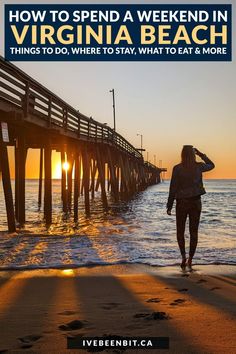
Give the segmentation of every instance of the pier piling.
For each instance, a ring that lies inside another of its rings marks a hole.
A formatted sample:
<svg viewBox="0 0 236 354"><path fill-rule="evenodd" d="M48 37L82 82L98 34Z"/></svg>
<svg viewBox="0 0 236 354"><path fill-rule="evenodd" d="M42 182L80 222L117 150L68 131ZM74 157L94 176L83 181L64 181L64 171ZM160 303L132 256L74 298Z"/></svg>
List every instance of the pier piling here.
<svg viewBox="0 0 236 354"><path fill-rule="evenodd" d="M90 213L90 203L89 188L90 170L89 162L88 159L88 155L87 146L85 146L82 151L83 170L83 181L84 193L85 211L88 216Z"/></svg>
<svg viewBox="0 0 236 354"><path fill-rule="evenodd" d="M25 137L23 133L21 133L18 139L18 170L17 174L18 176L18 184L17 182L18 190L18 220L20 225L24 225L25 223L25 179L26 177L25 172L25 168L27 152L25 142Z"/></svg>
<svg viewBox="0 0 236 354"><path fill-rule="evenodd" d="M7 147L3 140L1 128L0 130L0 162L2 174L2 178L3 186L5 201L7 216L8 228L9 232L16 232L15 217L13 199L11 183L10 174L9 163Z"/></svg>
<svg viewBox="0 0 236 354"><path fill-rule="evenodd" d="M42 199L42 187L43 171L43 148L40 148L40 153L39 170L39 180L38 197L38 206L39 210L41 209Z"/></svg>
<svg viewBox="0 0 236 354"><path fill-rule="evenodd" d="M78 220L78 200L79 196L80 176L80 158L79 153L77 153L75 154L74 175L74 221L77 222Z"/></svg>
<svg viewBox="0 0 236 354"><path fill-rule="evenodd" d="M52 154L50 138L48 140L47 138L47 143L45 144L44 153L44 167L45 173L44 171L45 181L44 202L44 213L46 225L50 225L52 221L52 174L51 167L52 169L51 154Z"/></svg>
<svg viewBox="0 0 236 354"><path fill-rule="evenodd" d="M97 148L97 162L99 177L101 188L101 195L104 209L107 209L108 207L107 197L106 193L105 178L105 163L98 147Z"/></svg>

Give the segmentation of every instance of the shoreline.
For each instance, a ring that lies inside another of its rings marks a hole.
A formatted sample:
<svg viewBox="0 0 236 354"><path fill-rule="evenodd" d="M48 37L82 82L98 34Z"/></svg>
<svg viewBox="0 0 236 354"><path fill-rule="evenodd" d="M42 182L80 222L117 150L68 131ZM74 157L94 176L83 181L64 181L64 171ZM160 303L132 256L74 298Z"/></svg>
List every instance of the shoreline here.
<svg viewBox="0 0 236 354"><path fill-rule="evenodd" d="M162 272L166 271L168 274L181 272L180 264L162 265L154 265L142 263L130 263L120 262L111 264L110 263L98 264L87 264L83 265L67 264L59 266L51 267L40 267L24 268L24 266L21 268L17 266L15 267L5 267L0 268L0 278L2 272L35 272L35 274L38 272L48 272L48 274L59 271L70 269L76 272L77 269L78 271L86 269L90 270L95 269L105 269L104 275L107 269L111 269L113 273L114 269L117 269L122 272L124 269L129 272L131 268L132 269L136 270L140 268L141 271L149 273L153 271L155 272L162 271ZM236 273L236 264L216 263L209 264L193 264L193 272L204 272L210 274L231 274Z"/></svg>

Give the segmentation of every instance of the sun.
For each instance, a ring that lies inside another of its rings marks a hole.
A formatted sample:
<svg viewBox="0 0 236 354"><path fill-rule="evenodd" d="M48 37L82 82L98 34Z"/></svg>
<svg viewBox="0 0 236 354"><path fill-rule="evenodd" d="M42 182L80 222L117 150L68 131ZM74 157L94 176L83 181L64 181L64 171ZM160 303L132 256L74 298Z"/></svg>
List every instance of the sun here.
<svg viewBox="0 0 236 354"><path fill-rule="evenodd" d="M69 163L68 162L64 162L63 165L63 170L68 171L70 166L69 167Z"/></svg>
<svg viewBox="0 0 236 354"><path fill-rule="evenodd" d="M66 160L62 165L61 162L55 155L55 158L53 162L53 171L52 176L53 174L53 179L61 179L62 175L62 168L66 173L68 172L70 168L70 164Z"/></svg>

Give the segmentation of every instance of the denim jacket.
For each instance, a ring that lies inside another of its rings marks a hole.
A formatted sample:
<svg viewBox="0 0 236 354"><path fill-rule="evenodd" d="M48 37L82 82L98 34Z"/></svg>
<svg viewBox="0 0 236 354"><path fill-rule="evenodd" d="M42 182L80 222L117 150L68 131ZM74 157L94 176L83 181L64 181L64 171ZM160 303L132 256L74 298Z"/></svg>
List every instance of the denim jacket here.
<svg viewBox="0 0 236 354"><path fill-rule="evenodd" d="M175 199L180 199L189 198L202 195L206 193L206 192L203 186L202 176L202 172L210 171L215 167L214 163L204 154L198 154L204 162L196 162L196 167L190 170L185 168L181 163L175 166L174 166L171 179L170 186L169 195L167 205L167 209L171 210Z"/></svg>

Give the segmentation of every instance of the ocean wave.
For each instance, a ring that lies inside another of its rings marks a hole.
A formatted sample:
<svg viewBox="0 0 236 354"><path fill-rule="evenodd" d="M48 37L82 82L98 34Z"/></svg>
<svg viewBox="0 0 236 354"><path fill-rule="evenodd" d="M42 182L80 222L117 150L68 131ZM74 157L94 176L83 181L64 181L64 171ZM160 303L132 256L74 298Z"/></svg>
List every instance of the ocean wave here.
<svg viewBox="0 0 236 354"><path fill-rule="evenodd" d="M47 230L43 220L43 212L37 212L37 181L30 181L26 180L27 198L26 202L27 214L27 224L18 233L10 235L3 231L7 229L4 198L0 198L0 270L11 269L47 269L52 268L65 269L69 267L99 266L117 264L145 264L155 266L164 266L177 265L176 260L180 258L176 237L175 215L169 217L166 213L166 203L168 196L169 183L162 183L137 194L132 200L117 205L109 199L110 208L108 213L103 212L100 195L96 196L91 205L91 217L87 218L84 213L83 197L79 199L79 222L74 224L73 215L66 215L62 213L60 194L60 184L54 185L54 200L53 225ZM199 241L195 260L196 264L235 264L236 257L233 253L236 248L236 236L234 231L236 226L236 207L233 189L236 190L236 181L207 181L206 188L209 192L203 198L203 210L199 236ZM186 226L186 247L189 245L188 226ZM0 184L0 197L3 192Z"/></svg>

